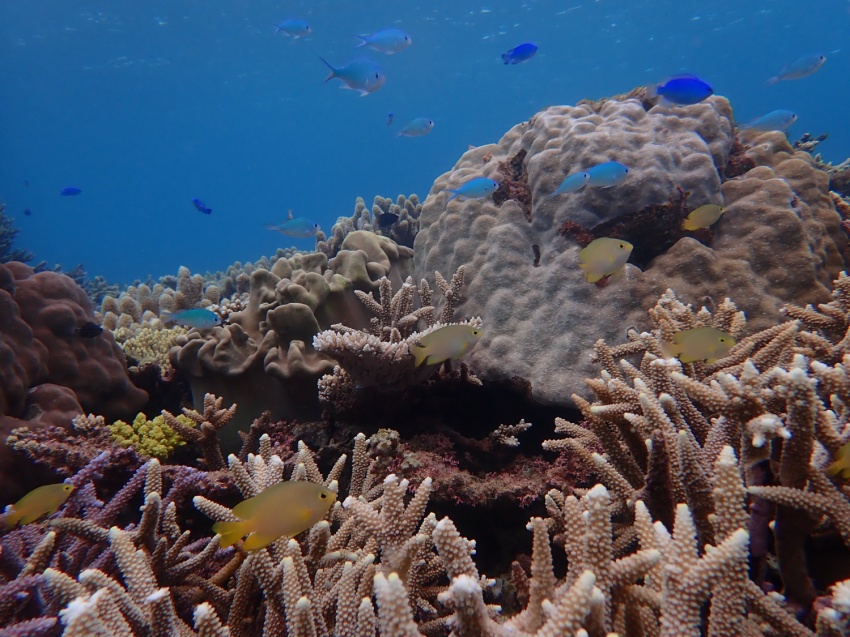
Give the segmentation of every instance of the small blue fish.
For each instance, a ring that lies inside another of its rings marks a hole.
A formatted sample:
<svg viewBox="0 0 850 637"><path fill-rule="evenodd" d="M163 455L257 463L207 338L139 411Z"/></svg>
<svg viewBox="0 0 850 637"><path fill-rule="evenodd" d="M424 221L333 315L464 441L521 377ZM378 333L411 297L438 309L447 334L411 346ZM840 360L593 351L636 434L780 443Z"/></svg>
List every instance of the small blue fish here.
<svg viewBox="0 0 850 637"><path fill-rule="evenodd" d="M713 94L713 89L708 83L693 75L679 75L668 80L663 84L647 86L647 97L652 98L657 95L662 97L669 102L680 105L691 105L701 102Z"/></svg>
<svg viewBox="0 0 850 637"><path fill-rule="evenodd" d="M537 45L531 42L525 42L513 48L500 56L506 66L507 65L518 64L530 60L536 53L538 49Z"/></svg>
<svg viewBox="0 0 850 637"><path fill-rule="evenodd" d="M31 209L25 209L22 213L26 216L31 216L32 214L32 213Z"/></svg>
<svg viewBox="0 0 850 637"><path fill-rule="evenodd" d="M446 192L453 193L446 203L451 201L456 198L460 200L484 198L492 194L499 186L499 182L488 178L480 177L469 179L457 189L446 189Z"/></svg>
<svg viewBox="0 0 850 637"><path fill-rule="evenodd" d="M60 196L76 196L82 193L82 189L75 187L64 187L60 192Z"/></svg>
<svg viewBox="0 0 850 637"><path fill-rule="evenodd" d="M403 50L412 44L412 40L408 34L401 30L392 28L379 31L369 34L357 35L362 41L356 45L357 48L365 46L377 51L387 54L394 54Z"/></svg>
<svg viewBox="0 0 850 637"><path fill-rule="evenodd" d="M822 54L812 54L801 57L782 69L779 74L767 80L767 84L771 85L781 81L799 79L813 74L819 70L826 60L826 56Z"/></svg>
<svg viewBox="0 0 850 637"><path fill-rule="evenodd" d="M740 129L763 131L767 131L778 130L786 133L788 129L797 119L797 114L787 110L779 109L770 112L747 123L739 126Z"/></svg>
<svg viewBox="0 0 850 637"><path fill-rule="evenodd" d="M621 184L626 179L629 169L619 162L612 161L600 164L591 168L586 171L588 176L587 185L590 186L607 188Z"/></svg>
<svg viewBox="0 0 850 637"><path fill-rule="evenodd" d="M568 175L562 182L557 189L553 192L551 196L555 196L563 194L576 192L582 189L588 182L590 178L589 174L586 172L579 172Z"/></svg>
<svg viewBox="0 0 850 637"><path fill-rule="evenodd" d="M387 118L387 125L392 125L392 124L394 120L394 114L391 112L389 112Z"/></svg>
<svg viewBox="0 0 850 637"><path fill-rule="evenodd" d="M221 317L217 314L211 311L201 308L195 308L176 312L161 311L159 317L164 323L177 323L184 326L200 329L208 329L222 324Z"/></svg>
<svg viewBox="0 0 850 637"><path fill-rule="evenodd" d="M203 201L198 198L195 198L191 201L196 209L204 214L211 215L212 209L206 206Z"/></svg>
<svg viewBox="0 0 850 637"><path fill-rule="evenodd" d="M324 80L324 84L332 79L340 79L343 83L342 87L359 92L361 96L365 96L379 89L384 83L386 78L380 67L369 58L358 58L341 67L334 67L324 59L320 57L322 61L331 71L330 75Z"/></svg>
<svg viewBox="0 0 850 637"><path fill-rule="evenodd" d="M276 231L286 236L304 238L309 238L314 237L321 228L318 224L304 217L291 217L281 225L265 225L266 229Z"/></svg>
<svg viewBox="0 0 850 637"><path fill-rule="evenodd" d="M434 128L434 121L428 118L420 117L412 120L396 133L397 136L419 137L428 134Z"/></svg>
<svg viewBox="0 0 850 637"><path fill-rule="evenodd" d="M282 32L286 35L291 37L295 40L299 39L308 35L311 33L311 29L305 20L298 19L289 19L274 25L275 30L275 34Z"/></svg>

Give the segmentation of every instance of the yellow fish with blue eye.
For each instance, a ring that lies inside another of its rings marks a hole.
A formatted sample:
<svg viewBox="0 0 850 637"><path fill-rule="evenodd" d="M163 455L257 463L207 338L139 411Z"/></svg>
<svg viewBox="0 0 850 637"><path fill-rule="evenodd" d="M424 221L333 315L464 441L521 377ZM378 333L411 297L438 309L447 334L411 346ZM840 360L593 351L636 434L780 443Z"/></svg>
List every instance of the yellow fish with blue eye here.
<svg viewBox="0 0 850 637"><path fill-rule="evenodd" d="M456 360L460 358L473 348L483 334L482 328L467 324L460 324L456 325L446 325L438 328L419 338L419 343L411 347L417 367L424 363L428 365L433 365L441 363L449 359Z"/></svg>
<svg viewBox="0 0 850 637"><path fill-rule="evenodd" d="M709 227L718 221L725 211L725 207L715 204L705 204L692 211L682 222L682 229L690 231Z"/></svg>
<svg viewBox="0 0 850 637"><path fill-rule="evenodd" d="M836 455L836 460L826 468L826 474L833 476L838 476L843 479L846 480L850 479L850 443L847 443L840 448Z"/></svg>
<svg viewBox="0 0 850 637"><path fill-rule="evenodd" d="M336 493L320 484L303 481L288 481L272 485L257 495L242 502L233 508L233 513L240 521L221 521L213 524L213 531L221 536L220 546L224 548L234 544L247 535L242 549L249 550L257 550L265 547L282 537L290 538L308 529L324 518L337 497Z"/></svg>
<svg viewBox="0 0 850 637"><path fill-rule="evenodd" d="M725 356L736 343L735 339L727 333L713 327L703 326L682 331L675 334L672 342L661 342L661 350L666 358L677 358L684 363L690 363L698 361L704 361L710 364Z"/></svg>
<svg viewBox="0 0 850 637"><path fill-rule="evenodd" d="M13 528L18 524L28 524L43 516L55 513L67 500L74 489L73 485L66 483L58 483L39 487L29 492L7 510L4 521L6 530Z"/></svg>
<svg viewBox="0 0 850 637"><path fill-rule="evenodd" d="M578 253L581 260L580 266L585 274L586 282L597 283L608 277L615 277L620 275L633 249L633 245L626 240L604 237L594 240Z"/></svg>

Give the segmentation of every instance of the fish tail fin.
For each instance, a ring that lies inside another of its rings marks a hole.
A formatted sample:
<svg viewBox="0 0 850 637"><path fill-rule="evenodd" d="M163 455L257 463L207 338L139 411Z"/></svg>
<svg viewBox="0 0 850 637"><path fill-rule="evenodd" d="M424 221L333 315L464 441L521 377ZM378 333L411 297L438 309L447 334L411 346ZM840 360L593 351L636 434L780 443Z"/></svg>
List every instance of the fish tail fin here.
<svg viewBox="0 0 850 637"><path fill-rule="evenodd" d="M5 530L9 530L13 528L18 524L22 517L22 514L13 508L9 508L4 515L3 520Z"/></svg>
<svg viewBox="0 0 850 637"><path fill-rule="evenodd" d="M665 358L677 358L680 353L680 349L675 343L662 341L659 343L662 353Z"/></svg>
<svg viewBox="0 0 850 637"><path fill-rule="evenodd" d="M412 347L412 352L414 356L415 362L416 367L420 366L429 356L429 352L427 348L420 345L416 345Z"/></svg>
<svg viewBox="0 0 850 637"><path fill-rule="evenodd" d="M245 535L244 522L238 521L221 521L215 523L212 528L214 532L222 536L218 545L222 548L226 548L236 543Z"/></svg>
<svg viewBox="0 0 850 637"><path fill-rule="evenodd" d="M508 53L504 53L500 56L502 60L505 65L509 65L510 63L510 56Z"/></svg>
<svg viewBox="0 0 850 637"><path fill-rule="evenodd" d="M175 320L174 315L172 312L165 310L161 310L159 316L160 320L165 323L171 322Z"/></svg>
<svg viewBox="0 0 850 637"><path fill-rule="evenodd" d="M274 31L273 33L276 34L280 32L281 32L282 29L278 26L277 25L273 25Z"/></svg>
<svg viewBox="0 0 850 637"><path fill-rule="evenodd" d="M330 69L330 73L325 79L322 83L326 83L337 76L337 69L324 59L323 57L319 56L319 59Z"/></svg>
<svg viewBox="0 0 850 637"><path fill-rule="evenodd" d="M360 48L365 46L369 43L366 37L362 35L357 35L359 36L355 36L360 40L355 46L355 48Z"/></svg>
<svg viewBox="0 0 850 637"><path fill-rule="evenodd" d="M455 190L446 189L446 192L454 193L448 198L449 199L445 202L447 203L451 201L457 197L459 193Z"/></svg>
<svg viewBox="0 0 850 637"><path fill-rule="evenodd" d="M777 83L781 80L781 76L774 76L765 81L767 85L772 85Z"/></svg>
<svg viewBox="0 0 850 637"><path fill-rule="evenodd" d="M649 99L653 99L658 96L658 84L647 84L646 87L646 97Z"/></svg>

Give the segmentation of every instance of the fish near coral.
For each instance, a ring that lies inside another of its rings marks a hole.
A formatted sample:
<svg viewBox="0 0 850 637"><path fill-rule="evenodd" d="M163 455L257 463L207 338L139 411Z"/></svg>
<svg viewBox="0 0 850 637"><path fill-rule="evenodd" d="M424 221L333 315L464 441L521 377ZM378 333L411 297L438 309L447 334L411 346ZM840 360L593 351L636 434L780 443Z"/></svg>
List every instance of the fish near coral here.
<svg viewBox="0 0 850 637"><path fill-rule="evenodd" d="M850 443L847 443L840 448L836 455L836 460L826 468L826 474L833 476L837 476L845 480L850 480Z"/></svg>
<svg viewBox="0 0 850 637"><path fill-rule="evenodd" d="M578 253L581 260L580 266L584 272L586 281L590 283L597 283L606 277L619 276L623 269L633 249L633 245L626 240L604 237L594 240Z"/></svg>
<svg viewBox="0 0 850 637"><path fill-rule="evenodd" d="M74 486L68 483L58 483L39 487L31 491L18 501L8 508L5 514L5 529L10 529L19 524L27 524L32 522L44 515L49 515L54 513L63 505L74 490Z"/></svg>
<svg viewBox="0 0 850 637"><path fill-rule="evenodd" d="M621 163L614 161L610 161L594 166L586 171L588 177L587 182L587 186L607 188L622 184L625 180L630 170Z"/></svg>
<svg viewBox="0 0 850 637"><path fill-rule="evenodd" d="M589 174L586 172L580 172L576 173L572 173L565 178L551 196L555 196L563 194L573 193L582 189L588 182L590 178Z"/></svg>
<svg viewBox="0 0 850 637"><path fill-rule="evenodd" d="M329 509L336 500L337 494L320 484L303 481L288 481L272 485L259 494L240 503L233 509L233 513L240 521L221 521L213 524L213 531L221 536L220 547L229 547L247 535L242 549L249 550L257 550L265 547L282 537L290 538L308 529L324 518Z"/></svg>
<svg viewBox="0 0 850 637"><path fill-rule="evenodd" d="M294 217L290 209L287 221L279 225L265 225L266 229L279 232L285 236L304 238L314 237L321 229L319 224L311 220L304 217Z"/></svg>
<svg viewBox="0 0 850 637"><path fill-rule="evenodd" d="M456 198L462 201L466 199L475 199L487 197L497 190L499 186L499 182L488 178L478 177L469 180L456 189L446 189L446 192L453 193L446 203L451 201Z"/></svg>
<svg viewBox="0 0 850 637"><path fill-rule="evenodd" d="M221 325L221 317L217 314L211 311L201 308L196 308L177 312L161 311L159 317L164 323L168 323L172 322L189 327L200 329L206 329Z"/></svg>
<svg viewBox="0 0 850 637"><path fill-rule="evenodd" d="M344 85L340 88L350 89L358 92L363 97L379 89L384 83L386 78L379 65L368 58L358 58L341 67L334 67L324 59L320 57L323 63L332 71L323 82L324 84L332 79L340 79Z"/></svg>
<svg viewBox="0 0 850 637"><path fill-rule="evenodd" d="M692 211L682 222L682 230L691 231L709 227L719 220L725 211L725 207L715 204L705 204Z"/></svg>
<svg viewBox="0 0 850 637"><path fill-rule="evenodd" d="M781 81L799 79L813 74L819 70L826 60L826 56L822 54L810 54L799 58L785 67L775 76L768 79L766 83L771 85Z"/></svg>
<svg viewBox="0 0 850 637"><path fill-rule="evenodd" d="M797 119L797 115L790 111L782 109L778 109L768 113L749 122L739 126L740 129L745 130L767 131L778 130L786 132Z"/></svg>
<svg viewBox="0 0 850 637"><path fill-rule="evenodd" d="M698 103L706 99L713 94L713 89L708 83L693 75L680 75L671 78L662 84L647 86L646 91L647 97L652 98L658 95L668 102L679 105L690 105Z"/></svg>
<svg viewBox="0 0 850 637"><path fill-rule="evenodd" d="M424 363L428 365L433 365L441 363L448 359L455 360L460 358L473 348L483 334L482 329L473 325L465 324L455 324L442 326L426 334L420 338L418 343L411 348L417 367Z"/></svg>
<svg viewBox="0 0 850 637"><path fill-rule="evenodd" d="M661 350L666 358L677 358L684 363L690 363L698 361L704 361L708 363L712 363L725 356L736 343L735 339L727 333L713 327L703 326L682 331L675 334L672 342L661 342Z"/></svg>
<svg viewBox="0 0 850 637"><path fill-rule="evenodd" d="M424 117L420 117L412 120L396 133L397 136L417 137L426 135L433 129L434 125L433 120Z"/></svg>

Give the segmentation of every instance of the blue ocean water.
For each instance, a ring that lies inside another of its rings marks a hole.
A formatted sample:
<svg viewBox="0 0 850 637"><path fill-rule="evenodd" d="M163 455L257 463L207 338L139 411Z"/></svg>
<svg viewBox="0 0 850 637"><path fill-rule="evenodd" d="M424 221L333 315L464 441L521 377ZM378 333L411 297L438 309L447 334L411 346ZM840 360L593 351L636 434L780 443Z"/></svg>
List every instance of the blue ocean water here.
<svg viewBox="0 0 850 637"><path fill-rule="evenodd" d="M117 282L175 273L181 264L198 273L271 254L279 247L311 248L312 239L288 239L263 227L285 221L288 210L313 219L327 231L339 215L351 215L355 198L427 192L436 176L450 169L468 146L496 142L505 131L546 106L611 95L682 72L697 73L732 101L738 120L745 121L777 108L791 109L800 116L788 135L830 133L818 150L835 163L850 156L850 141L845 104L849 96L850 51L843 49L850 26L850 2L777 0L717 3L669 0L545 0L469 2L387 0L282 2L233 0L130 1L4 0L0 5L0 196L20 230L17 243L41 259L70 268L82 262L88 272ZM339 81L321 83L328 73L319 56L339 65L365 53L383 67L387 84L366 98L337 88ZM394 56L355 48L357 34L398 27L411 35L414 44ZM825 67L810 77L767 86L764 81L804 54L826 53ZM499 55L526 40L539 45L537 56L522 65L504 66ZM272 25L293 16L307 20L313 34L297 41L275 32ZM424 115L437 123L428 136L407 139L393 134L408 121ZM191 203L200 197L213 212L204 216ZM58 196L67 185L82 188L80 196Z"/></svg>

